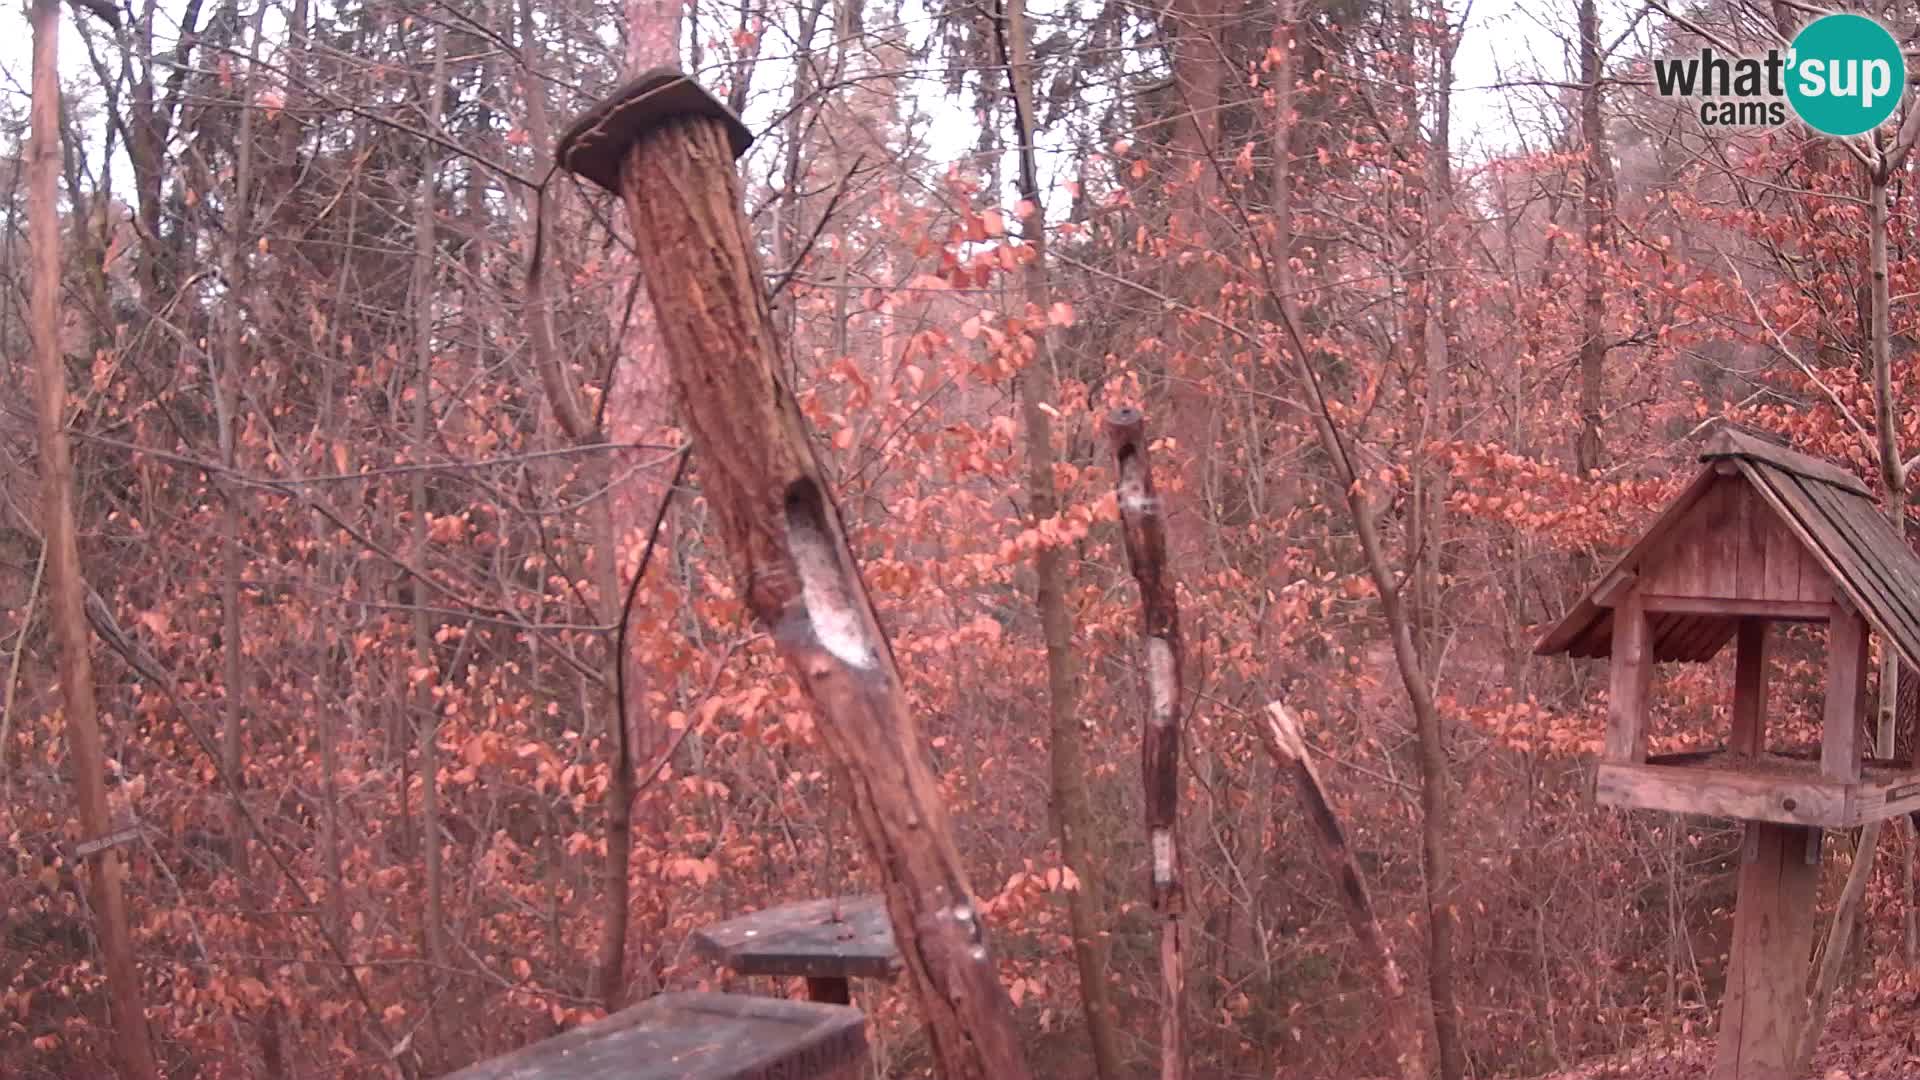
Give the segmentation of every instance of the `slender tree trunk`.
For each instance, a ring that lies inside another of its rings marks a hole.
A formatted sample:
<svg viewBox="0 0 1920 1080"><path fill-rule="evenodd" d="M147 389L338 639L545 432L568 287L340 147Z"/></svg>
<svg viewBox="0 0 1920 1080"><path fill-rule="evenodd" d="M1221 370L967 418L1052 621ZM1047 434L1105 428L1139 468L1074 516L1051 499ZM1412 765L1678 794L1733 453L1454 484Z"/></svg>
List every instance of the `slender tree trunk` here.
<svg viewBox="0 0 1920 1080"><path fill-rule="evenodd" d="M1428 976L1442 1080L1460 1080L1465 1070L1455 986L1452 894L1452 858L1447 839L1450 827L1450 765L1446 751L1442 717L1414 638L1400 583L1379 530L1369 479L1354 466L1353 450L1336 423L1287 292L1284 267L1276 276L1274 302L1282 313L1283 340L1278 347L1293 363L1293 373L1306 394L1316 433L1342 490L1378 600L1402 685L1414 713L1421 780L1421 835L1425 900L1429 925Z"/></svg>
<svg viewBox="0 0 1920 1080"><path fill-rule="evenodd" d="M1077 710L1077 661L1073 651L1074 618L1068 606L1066 552L1061 544L1045 543L1035 552L1036 599L1045 643L1049 708L1052 816L1065 866L1078 878L1078 887L1066 892L1070 928L1096 1076L1108 1080L1119 1077L1121 1068L1117 1022L1109 990L1104 926L1103 867L1091 809L1084 735ZM1025 0L1005 0L999 29L1002 60L1007 66L1013 103L1019 166L1017 188L1031 210L1019 227L1034 256L1023 273L1031 349L1016 377L1025 434L1029 521L1041 529L1059 513L1051 409L1056 396L1045 209L1039 189L1034 144L1036 133Z"/></svg>
<svg viewBox="0 0 1920 1080"><path fill-rule="evenodd" d="M1596 0L1580 0L1579 25L1581 64L1581 122L1585 148L1582 197L1583 246L1585 270L1579 360L1581 425L1575 452L1576 471L1583 477L1602 466L1607 343L1604 336L1606 250L1613 178L1611 160L1601 113L1601 61Z"/></svg>
<svg viewBox="0 0 1920 1080"><path fill-rule="evenodd" d="M1885 509L1895 534L1905 536L1906 472L1899 450L1891 371L1890 304L1887 251L1889 227L1888 188L1891 173L1906 153L1900 149L1897 156L1876 154L1876 163L1869 171L1868 229L1869 249L1869 372L1873 386L1878 458L1887 501ZM1862 827L1850 870L1827 932L1821 965L1815 978L1804 1031L1798 1045L1798 1070L1803 1073L1811 1062L1826 1023L1828 1009L1853 937L1881 838L1884 822L1876 821ZM1898 651L1883 644L1881 702L1875 753L1882 757L1892 757L1897 713Z"/></svg>
<svg viewBox="0 0 1920 1080"><path fill-rule="evenodd" d="M232 781L236 801L230 831L233 868L239 881L249 882L248 831L239 802L246 787L243 757L243 729L245 678L240 587L245 557L242 539L241 486L234 477L241 423L239 406L242 371L240 329L251 213L254 111L251 96L258 54L263 5L255 12L247 77L242 83L232 201L221 266L227 301L222 305L219 368L210 372L216 409L220 460L228 475L222 478L222 635L224 693L223 768Z"/></svg>
<svg viewBox="0 0 1920 1080"><path fill-rule="evenodd" d="M60 343L61 258L56 180L60 157L57 0L35 0L32 8L33 52L28 194L32 265L30 320L37 377L37 424L43 484L43 525L51 619L58 647L64 718L83 841L96 841L108 832L109 820L104 781L104 755L91 665L73 497L73 468L66 426L66 371ZM157 1080L158 1072L147 1029L138 970L132 950L123 883L126 870L116 847L107 845L86 856L88 892L112 1005L111 1025L123 1080Z"/></svg>
<svg viewBox="0 0 1920 1080"><path fill-rule="evenodd" d="M427 982L434 986L447 967L444 912L438 733L439 706L432 691L441 674L435 660L432 622L425 606L428 597L416 584L411 619L416 668L427 676L413 678L415 734L422 787L422 851L425 881L424 933L428 958L436 972ZM416 455L425 454L431 444L435 261L437 242L437 173L441 164L435 144L426 142L415 200L415 248L412 286L414 373L412 412L413 447ZM411 473L409 505L411 520L410 556L415 574L424 579L427 574L429 504L424 470ZM444 30L436 27L433 38L432 71L426 122L430 130L439 127L445 82Z"/></svg>

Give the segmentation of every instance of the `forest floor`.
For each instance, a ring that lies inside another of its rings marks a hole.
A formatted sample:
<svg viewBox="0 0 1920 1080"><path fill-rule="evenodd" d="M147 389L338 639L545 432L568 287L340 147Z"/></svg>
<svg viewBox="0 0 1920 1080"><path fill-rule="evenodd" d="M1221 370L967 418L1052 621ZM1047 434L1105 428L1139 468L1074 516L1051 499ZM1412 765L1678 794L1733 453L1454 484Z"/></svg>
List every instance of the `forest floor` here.
<svg viewBox="0 0 1920 1080"><path fill-rule="evenodd" d="M1920 976L1905 972L1889 973L1884 966L1876 981L1853 1001L1835 1006L1809 1076L1815 1080L1920 1080ZM1553 1074L1540 1080L1694 1080L1711 1074L1716 1046L1711 1036L1685 1039L1671 1047L1652 1047L1608 1059L1588 1062L1571 1070Z"/></svg>

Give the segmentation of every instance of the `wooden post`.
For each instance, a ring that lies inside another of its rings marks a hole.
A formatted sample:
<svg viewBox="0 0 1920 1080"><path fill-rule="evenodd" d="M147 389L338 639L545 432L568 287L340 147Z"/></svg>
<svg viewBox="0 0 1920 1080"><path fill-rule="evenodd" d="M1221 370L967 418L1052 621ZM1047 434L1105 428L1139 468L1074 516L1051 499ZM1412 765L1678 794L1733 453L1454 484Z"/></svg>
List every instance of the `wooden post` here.
<svg viewBox="0 0 1920 1080"><path fill-rule="evenodd" d="M1614 607L1610 669L1609 722L1605 745L1605 761L1612 763L1639 764L1645 761L1647 700L1654 657L1649 624L1640 592L1635 587Z"/></svg>
<svg viewBox="0 0 1920 1080"><path fill-rule="evenodd" d="M1149 710L1142 738L1142 772L1150 856L1150 901L1161 922L1161 962L1163 982L1160 1077L1175 1080L1186 1075L1184 1039L1184 955L1181 921L1184 897L1178 841L1178 781L1183 653L1174 580L1166 565L1167 542L1161 504L1154 490L1142 413L1122 407L1108 414L1107 430L1115 461L1118 506L1129 564L1140 590Z"/></svg>
<svg viewBox="0 0 1920 1080"><path fill-rule="evenodd" d="M747 606L767 630L818 714L823 740L850 777L855 816L882 887L908 981L925 1021L938 1071L949 1080L1027 1080L1029 1075L1006 991L997 979L977 901L965 876L919 724L909 710L891 647L877 620L794 396L780 379L780 351L759 261L741 210L741 184L732 162L751 137L726 107L685 76L663 69L644 74L581 117L563 137L556 153L561 166L620 194L627 209L638 263L655 309L676 395L698 451L700 478Z"/></svg>
<svg viewBox="0 0 1920 1080"><path fill-rule="evenodd" d="M1807 968L1813 936L1819 869L1804 858L1809 830L1802 827L1750 821L1746 824L1754 857L1742 860L1728 980L1723 1001L1718 1058L1712 1080L1792 1080L1794 1054L1804 1020Z"/></svg>
<svg viewBox="0 0 1920 1080"><path fill-rule="evenodd" d="M1732 705L1732 726L1728 749L1734 756L1751 757L1764 752L1766 727L1766 647L1769 625L1767 620L1756 618L1741 618L1737 629L1734 701Z"/></svg>
<svg viewBox="0 0 1920 1080"><path fill-rule="evenodd" d="M1864 712L1868 633L1863 617L1847 603L1836 603L1828 628L1828 676L1822 730L1821 770L1824 777L1849 783L1858 782L1861 776L1860 731Z"/></svg>

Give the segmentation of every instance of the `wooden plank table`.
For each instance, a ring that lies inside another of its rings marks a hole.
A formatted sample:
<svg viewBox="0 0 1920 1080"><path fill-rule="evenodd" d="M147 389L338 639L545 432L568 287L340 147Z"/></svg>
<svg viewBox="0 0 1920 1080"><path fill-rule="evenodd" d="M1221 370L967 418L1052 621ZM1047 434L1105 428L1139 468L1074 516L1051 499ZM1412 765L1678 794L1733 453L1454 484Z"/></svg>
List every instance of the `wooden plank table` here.
<svg viewBox="0 0 1920 1080"><path fill-rule="evenodd" d="M850 977L892 978L902 966L885 905L878 894L791 903L745 915L694 932L695 943L703 954L741 975L800 976L806 979L810 1000L844 1005L850 1002Z"/></svg>
<svg viewBox="0 0 1920 1080"><path fill-rule="evenodd" d="M860 1080L871 1071L862 1013L849 1007L774 998L708 993L663 994L601 1020L449 1075L444 1080L815 1080Z"/></svg>

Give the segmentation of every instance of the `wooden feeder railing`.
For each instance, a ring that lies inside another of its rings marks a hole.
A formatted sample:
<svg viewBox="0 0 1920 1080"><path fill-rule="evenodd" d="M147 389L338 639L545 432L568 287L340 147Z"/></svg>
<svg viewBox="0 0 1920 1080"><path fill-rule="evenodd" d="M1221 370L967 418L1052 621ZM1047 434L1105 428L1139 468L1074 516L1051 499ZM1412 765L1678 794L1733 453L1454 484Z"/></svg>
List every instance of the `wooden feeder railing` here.
<svg viewBox="0 0 1920 1080"><path fill-rule="evenodd" d="M963 870L919 723L908 708L895 659L868 597L795 397L780 377L780 350L757 255L741 210L741 186L733 162L752 137L724 105L677 71L657 70L643 75L582 116L563 137L556 153L561 166L619 194L627 209L638 265L653 304L682 418L693 436L699 478L747 605L770 635L819 715L822 739L849 776L855 817L881 882L898 947L942 1074L952 1080L1025 1080L1028 1074L1005 989L998 981L977 902Z"/></svg>
<svg viewBox="0 0 1920 1080"><path fill-rule="evenodd" d="M616 1014L446 1076L444 1080L837 1080L865 1080L872 1072L862 1013L848 1007L752 996L703 993L662 994Z"/></svg>

